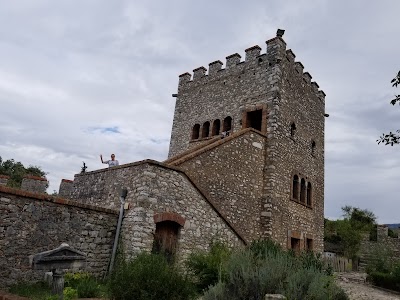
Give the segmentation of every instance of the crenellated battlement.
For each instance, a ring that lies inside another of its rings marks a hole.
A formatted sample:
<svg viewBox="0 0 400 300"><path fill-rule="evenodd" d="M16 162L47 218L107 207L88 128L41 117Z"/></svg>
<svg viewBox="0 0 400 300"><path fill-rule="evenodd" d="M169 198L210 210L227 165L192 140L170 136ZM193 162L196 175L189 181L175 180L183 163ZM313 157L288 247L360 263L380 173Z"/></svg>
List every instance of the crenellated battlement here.
<svg viewBox="0 0 400 300"><path fill-rule="evenodd" d="M319 86L316 82L312 82L312 75L308 72L304 72L304 65L299 61L295 61L296 56L291 49L286 50L286 43L280 35L266 41L266 51L262 54L262 48L258 45L245 49L245 58L242 62L242 56L237 52L226 57L225 68L223 67L223 63L220 59L209 63L208 71L203 65L193 70L193 79L191 74L187 72L179 76L179 90L184 90L200 84L205 84L218 78L242 73L247 69L254 69L259 68L266 69L275 67L285 63L289 64L289 67L293 67L301 76L305 83L310 85L310 89L312 89L320 99L324 100L323 92L319 90ZM286 62L282 61L286 58Z"/></svg>

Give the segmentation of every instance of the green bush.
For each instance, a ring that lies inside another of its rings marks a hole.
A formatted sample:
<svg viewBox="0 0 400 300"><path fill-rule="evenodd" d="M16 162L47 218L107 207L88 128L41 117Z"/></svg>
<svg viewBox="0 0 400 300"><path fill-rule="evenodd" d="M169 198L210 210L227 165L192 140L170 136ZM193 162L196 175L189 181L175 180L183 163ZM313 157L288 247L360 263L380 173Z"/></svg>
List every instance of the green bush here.
<svg viewBox="0 0 400 300"><path fill-rule="evenodd" d="M127 261L123 260L119 261L109 281L108 286L111 298L117 300L157 300L161 299L166 300L180 300L193 299L196 293L193 284L175 267L170 265L164 257L160 255L142 253L136 258Z"/></svg>
<svg viewBox="0 0 400 300"><path fill-rule="evenodd" d="M319 256L316 256L312 253L304 253L298 256L290 252L283 250L274 243L267 241L259 241L254 243L247 249L232 254L229 260L226 264L226 277L220 278L218 283L205 292L204 296L204 300L221 300L225 299L236 300L248 299L253 300L264 299L266 293L282 294L288 297L288 299L331 300L344 300L349 298L346 295L334 282L332 276L328 275L324 268Z"/></svg>
<svg viewBox="0 0 400 300"><path fill-rule="evenodd" d="M221 276L225 278L226 274L224 266L229 258L231 254L230 249L223 243L218 242L211 245L209 252L202 252L192 253L188 258L186 262L187 269L192 276L196 286L198 292L202 292L210 286L216 284Z"/></svg>
<svg viewBox="0 0 400 300"><path fill-rule="evenodd" d="M398 278L392 273L386 273L375 271L373 271L368 275L367 280L378 286L389 289L400 291L400 283L399 278Z"/></svg>
<svg viewBox="0 0 400 300"><path fill-rule="evenodd" d="M63 291L63 299L66 300L71 300L76 299L78 298L78 294L77 290L72 288L73 287L65 287Z"/></svg>
<svg viewBox="0 0 400 300"><path fill-rule="evenodd" d="M64 278L65 282L65 287L70 287L77 290L78 296L80 298L93 298L101 296L101 287L99 283L93 276L86 272L80 272L76 273L69 273L65 274Z"/></svg>

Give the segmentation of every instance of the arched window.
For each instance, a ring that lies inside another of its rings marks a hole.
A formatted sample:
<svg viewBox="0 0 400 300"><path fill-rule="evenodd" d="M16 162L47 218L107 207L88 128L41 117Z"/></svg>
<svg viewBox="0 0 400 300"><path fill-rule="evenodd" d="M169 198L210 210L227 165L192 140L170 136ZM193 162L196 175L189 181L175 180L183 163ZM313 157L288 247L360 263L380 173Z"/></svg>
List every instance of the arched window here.
<svg viewBox="0 0 400 300"><path fill-rule="evenodd" d="M202 138L205 138L209 136L210 124L211 123L207 121L207 123L206 121L203 125L202 132Z"/></svg>
<svg viewBox="0 0 400 300"><path fill-rule="evenodd" d="M300 196L300 201L301 203L305 203L306 197L306 186L305 179L303 178L301 179Z"/></svg>
<svg viewBox="0 0 400 300"><path fill-rule="evenodd" d="M299 181L299 177L296 175L295 174L293 178L292 193L292 198L296 200L298 200Z"/></svg>
<svg viewBox="0 0 400 300"><path fill-rule="evenodd" d="M156 223L156 228L154 236L153 246L152 253L162 254L166 257L169 262L172 262L177 248L179 230L181 226L177 223L173 221L164 221Z"/></svg>
<svg viewBox="0 0 400 300"><path fill-rule="evenodd" d="M223 127L223 131L231 131L232 127L232 117L229 116L224 119Z"/></svg>
<svg viewBox="0 0 400 300"><path fill-rule="evenodd" d="M195 124L193 127L192 132L192 137L193 141L194 139L198 139L199 138L200 130L200 126L199 124Z"/></svg>
<svg viewBox="0 0 400 300"><path fill-rule="evenodd" d="M291 122L290 129L290 133L291 137L294 137L296 133L296 126L294 122L292 124Z"/></svg>
<svg viewBox="0 0 400 300"><path fill-rule="evenodd" d="M307 206L311 206L312 204L312 187L310 182L308 182L307 187Z"/></svg>
<svg viewBox="0 0 400 300"><path fill-rule="evenodd" d="M212 136L219 135L220 131L220 120L218 119L216 120L214 120L212 130Z"/></svg>
<svg viewBox="0 0 400 300"><path fill-rule="evenodd" d="M311 154L314 155L315 153L316 146L316 142L314 141L312 141L311 144Z"/></svg>

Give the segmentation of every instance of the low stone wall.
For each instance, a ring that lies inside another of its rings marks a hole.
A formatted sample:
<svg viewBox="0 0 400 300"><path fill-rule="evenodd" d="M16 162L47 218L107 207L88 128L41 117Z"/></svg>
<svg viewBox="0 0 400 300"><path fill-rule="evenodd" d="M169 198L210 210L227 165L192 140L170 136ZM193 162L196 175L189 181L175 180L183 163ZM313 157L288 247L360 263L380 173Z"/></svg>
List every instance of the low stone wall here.
<svg viewBox="0 0 400 300"><path fill-rule="evenodd" d="M44 251L54 249L64 242L87 255L87 270L97 276L102 276L108 267L118 216L118 211L83 204L65 199L53 197L45 194L41 194L0 186L0 287L5 287L20 281L42 280L44 276L44 271L33 271L29 263L29 256Z"/></svg>

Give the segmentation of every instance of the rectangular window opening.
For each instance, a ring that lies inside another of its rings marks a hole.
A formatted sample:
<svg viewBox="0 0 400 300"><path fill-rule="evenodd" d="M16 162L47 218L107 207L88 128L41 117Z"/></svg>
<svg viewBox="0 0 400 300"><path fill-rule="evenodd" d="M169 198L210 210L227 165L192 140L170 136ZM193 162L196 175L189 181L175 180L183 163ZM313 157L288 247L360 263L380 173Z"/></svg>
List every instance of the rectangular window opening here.
<svg viewBox="0 0 400 300"><path fill-rule="evenodd" d="M246 128L250 128L250 127L255 129L261 131L262 125L262 109L258 110L256 110L248 112L247 113L247 117Z"/></svg>

